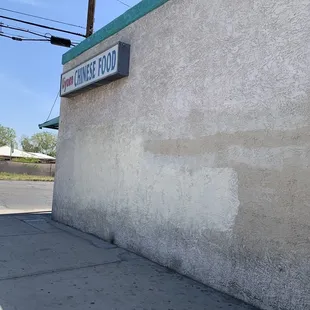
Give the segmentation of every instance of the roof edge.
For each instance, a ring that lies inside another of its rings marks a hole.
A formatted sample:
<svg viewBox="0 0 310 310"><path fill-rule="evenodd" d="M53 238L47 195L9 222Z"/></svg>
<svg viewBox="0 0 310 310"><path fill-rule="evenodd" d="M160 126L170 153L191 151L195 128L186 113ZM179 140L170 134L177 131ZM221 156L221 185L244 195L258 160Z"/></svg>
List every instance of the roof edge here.
<svg viewBox="0 0 310 310"><path fill-rule="evenodd" d="M93 35L84 40L78 45L66 52L62 57L62 63L63 65L72 60L84 52L98 44L126 27L159 7L170 0L143 0L131 8L108 24L94 33Z"/></svg>
<svg viewBox="0 0 310 310"><path fill-rule="evenodd" d="M59 123L59 117L55 117L57 118L54 118L43 123L38 125L39 129L46 128L57 129L54 127L58 127Z"/></svg>

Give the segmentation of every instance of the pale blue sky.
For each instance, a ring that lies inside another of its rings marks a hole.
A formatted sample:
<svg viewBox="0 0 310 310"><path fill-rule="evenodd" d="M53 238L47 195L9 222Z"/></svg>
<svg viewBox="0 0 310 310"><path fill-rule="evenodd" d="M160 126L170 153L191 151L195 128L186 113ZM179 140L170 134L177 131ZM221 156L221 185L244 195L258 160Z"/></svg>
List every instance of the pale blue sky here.
<svg viewBox="0 0 310 310"><path fill-rule="evenodd" d="M15 129L19 138L23 135L31 135L39 131L38 124L45 121L59 89L59 82L62 69L61 57L68 49L61 47L54 46L47 42L18 42L0 37L0 121L1 125L10 127ZM68 22L79 25L85 26L86 20L88 0L0 0L0 7ZM97 0L95 26L96 31L127 10L128 8L116 0ZM67 29L76 32L83 32L83 29L56 24L0 10L0 15L8 16L38 23L48 24L55 27ZM0 18L0 22L13 26L21 27L45 33L45 29L36 28L6 20ZM59 99L50 117L50 119L59 115ZM122 0L132 7L141 0ZM51 34L65 37L69 36L56 32ZM12 30L2 29L7 33L17 33ZM84 38L74 37L77 42Z"/></svg>

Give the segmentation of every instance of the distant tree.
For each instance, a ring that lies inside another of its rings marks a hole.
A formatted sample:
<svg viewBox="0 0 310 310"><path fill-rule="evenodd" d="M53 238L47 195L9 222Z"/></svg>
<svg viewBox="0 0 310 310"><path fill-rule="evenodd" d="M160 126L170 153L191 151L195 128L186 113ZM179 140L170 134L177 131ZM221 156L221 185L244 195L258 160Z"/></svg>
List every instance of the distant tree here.
<svg viewBox="0 0 310 310"><path fill-rule="evenodd" d="M16 147L16 133L14 129L0 125L0 147L5 145L9 146L13 145L12 146Z"/></svg>
<svg viewBox="0 0 310 310"><path fill-rule="evenodd" d="M21 140L21 144L23 151L28 152L38 153L40 152L39 147L32 144L31 140L32 139L26 136L22 136Z"/></svg>
<svg viewBox="0 0 310 310"><path fill-rule="evenodd" d="M27 152L40 153L55 157L56 156L56 152L57 136L54 134L47 132L41 132L43 133L39 133L35 134L29 138L30 137L24 136L23 136L21 140L21 144L23 151Z"/></svg>

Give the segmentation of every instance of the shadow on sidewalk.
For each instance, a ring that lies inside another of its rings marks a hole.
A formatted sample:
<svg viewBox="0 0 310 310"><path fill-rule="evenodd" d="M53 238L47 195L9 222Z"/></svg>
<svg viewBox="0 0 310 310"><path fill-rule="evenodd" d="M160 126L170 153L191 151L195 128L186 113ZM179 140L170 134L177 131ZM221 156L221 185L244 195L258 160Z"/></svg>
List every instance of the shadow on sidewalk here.
<svg viewBox="0 0 310 310"><path fill-rule="evenodd" d="M148 260L102 240L51 220L51 212L33 212L0 216L0 310L31 310L58 309L65 310L73 308L78 310L93 309L118 309L122 310L133 309L161 309L187 310L191 309L230 310L254 310L254 308L229 296L218 292L188 278L171 271Z"/></svg>

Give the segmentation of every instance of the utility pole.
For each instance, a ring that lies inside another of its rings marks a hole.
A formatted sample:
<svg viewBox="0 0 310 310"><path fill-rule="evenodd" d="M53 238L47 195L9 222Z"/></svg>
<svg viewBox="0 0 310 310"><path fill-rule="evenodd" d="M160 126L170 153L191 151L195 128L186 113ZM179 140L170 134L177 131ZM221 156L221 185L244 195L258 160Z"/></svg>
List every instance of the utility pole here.
<svg viewBox="0 0 310 310"><path fill-rule="evenodd" d="M88 5L87 25L86 30L86 37L88 37L92 35L93 34L94 26L94 20L96 0L89 0Z"/></svg>
<svg viewBox="0 0 310 310"><path fill-rule="evenodd" d="M10 146L10 161L12 161L12 155L14 152L14 146L13 141L11 141Z"/></svg>

